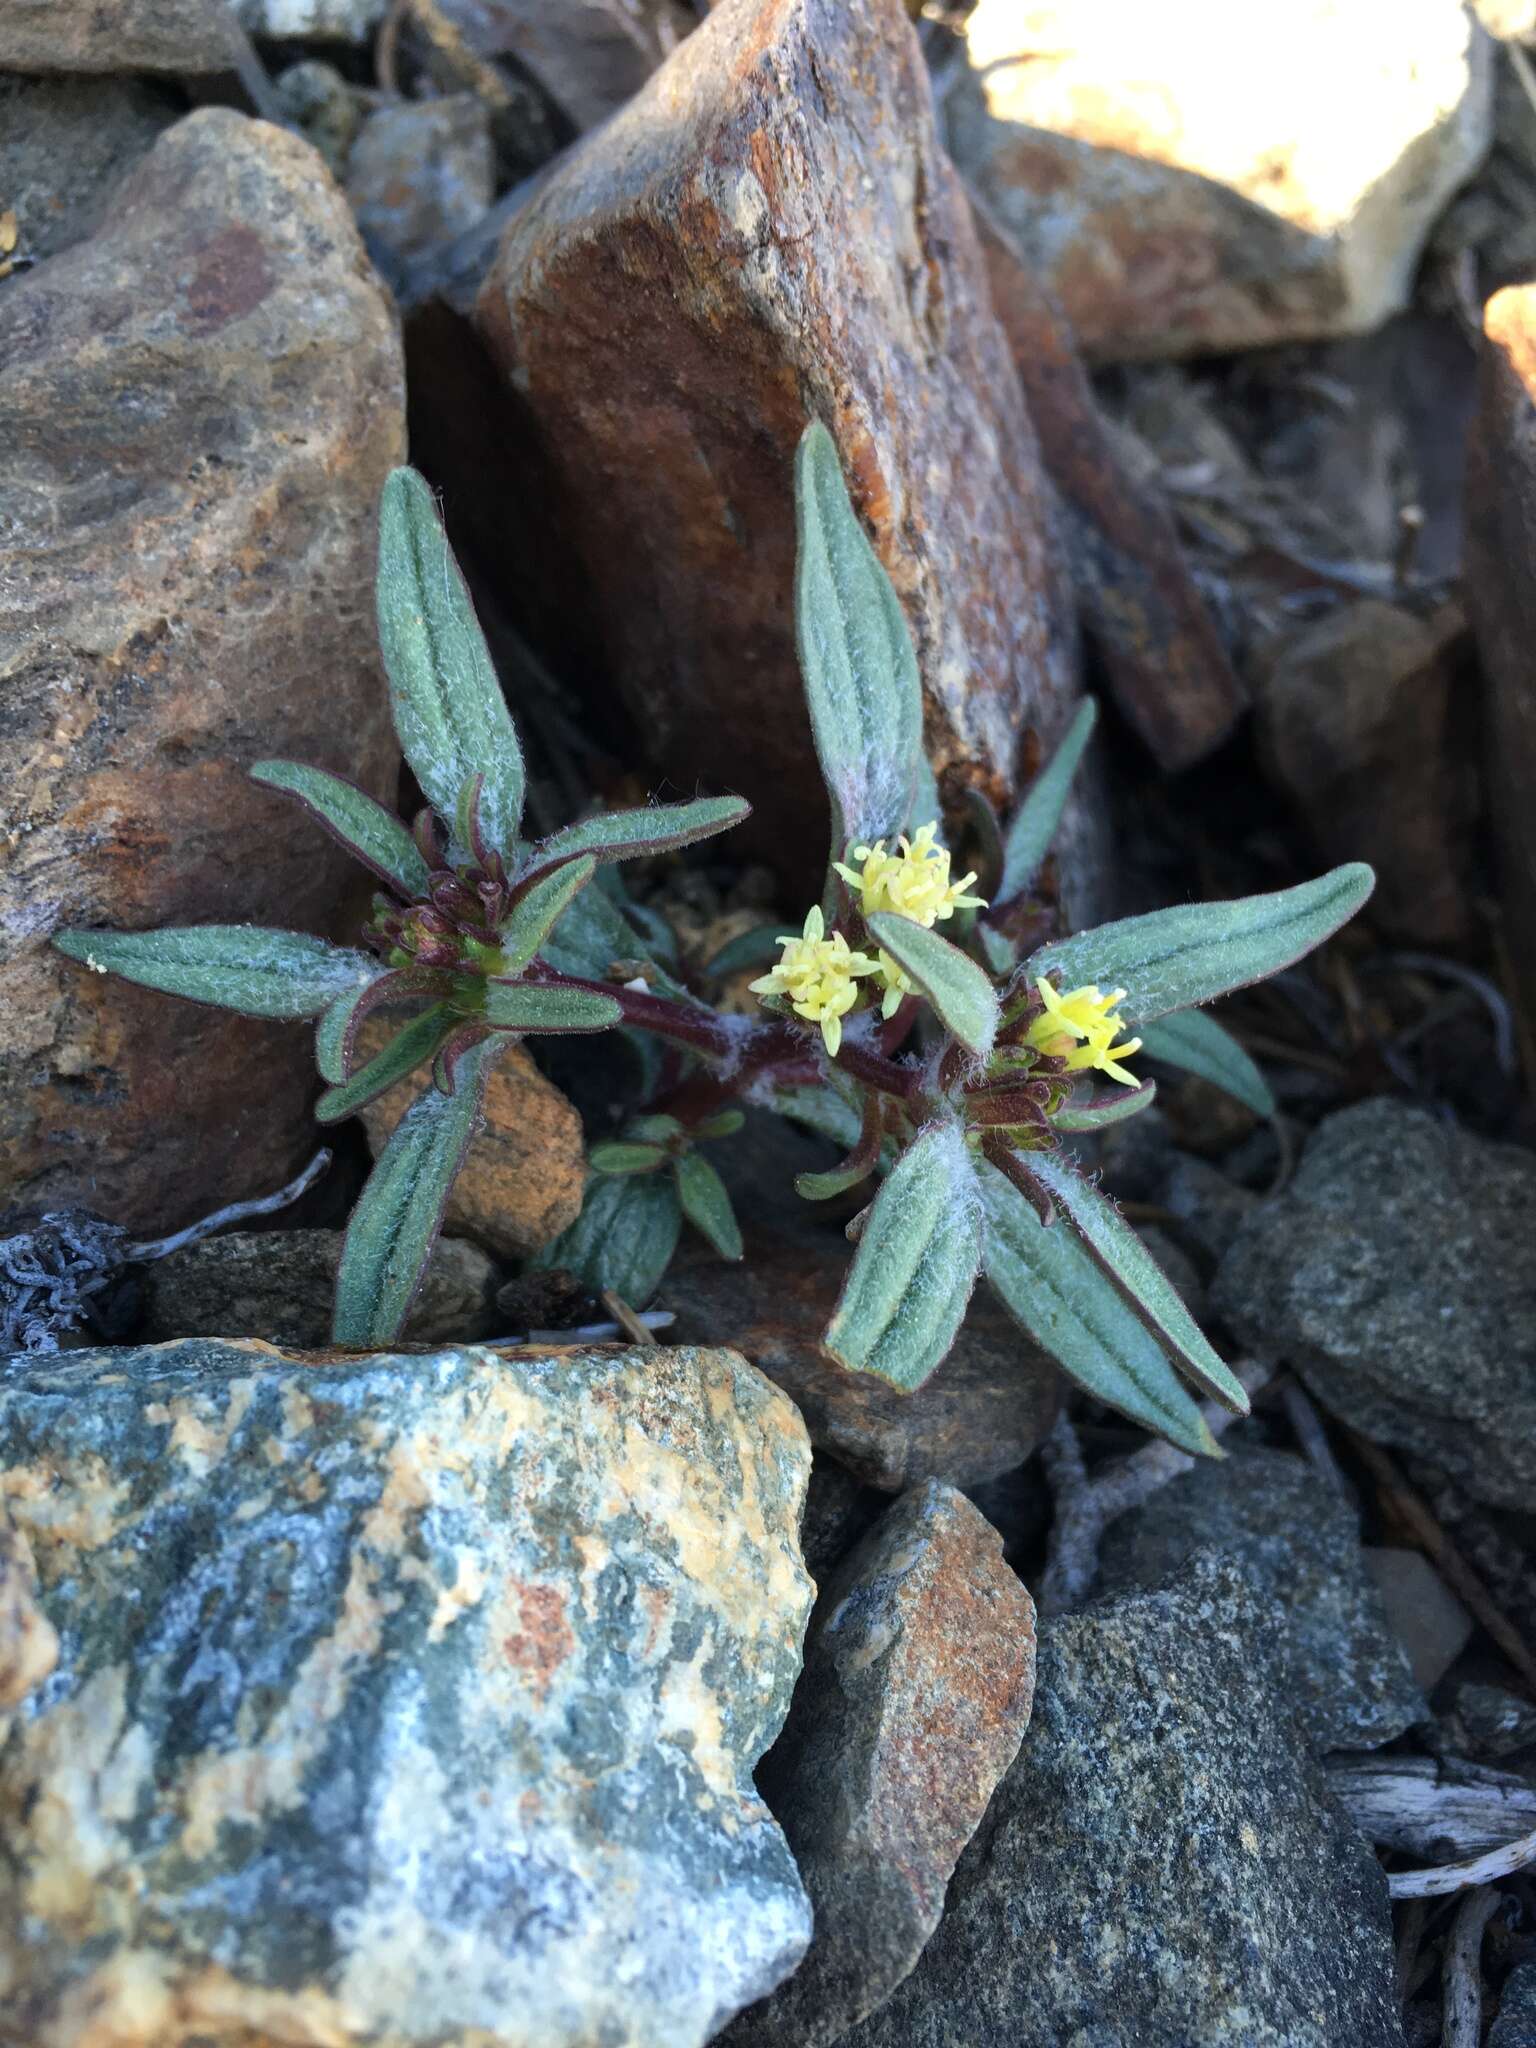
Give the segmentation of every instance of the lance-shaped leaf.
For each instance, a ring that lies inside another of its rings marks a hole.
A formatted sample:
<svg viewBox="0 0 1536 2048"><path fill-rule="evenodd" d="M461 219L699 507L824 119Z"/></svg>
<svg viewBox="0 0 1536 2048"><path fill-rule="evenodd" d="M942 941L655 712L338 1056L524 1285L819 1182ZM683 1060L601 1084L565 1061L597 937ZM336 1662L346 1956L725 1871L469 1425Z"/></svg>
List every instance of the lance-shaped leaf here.
<svg viewBox="0 0 1536 2048"><path fill-rule="evenodd" d="M865 1096L862 1122L857 1143L847 1158L836 1167L825 1171L800 1173L796 1178L796 1191L807 1201L825 1200L847 1191L867 1179L878 1165L882 1146L883 1122L879 1097L871 1090Z"/></svg>
<svg viewBox="0 0 1536 2048"><path fill-rule="evenodd" d="M1213 1436L1162 1348L1096 1263L1065 1218L1045 1228L1021 1194L994 1168L984 1165L978 1170L986 1218L985 1272L989 1285L1020 1326L1057 1360L1067 1374L1088 1393L1193 1455L1218 1455Z"/></svg>
<svg viewBox="0 0 1536 2048"><path fill-rule="evenodd" d="M1249 1399L1241 1384L1209 1344L1170 1281L1116 1208L1060 1157L1045 1154L1030 1159L1030 1168L1080 1232L1090 1251L1131 1298L1131 1303L1174 1356L1176 1364L1208 1394L1238 1415L1249 1413Z"/></svg>
<svg viewBox="0 0 1536 2048"><path fill-rule="evenodd" d="M678 1196L684 1215L724 1259L740 1260L743 1250L743 1240L727 1189L717 1170L697 1151L689 1151L674 1163L674 1174Z"/></svg>
<svg viewBox="0 0 1536 2048"><path fill-rule="evenodd" d="M316 1032L316 1062L322 1078L336 1085L347 1080L353 1069L361 1025L378 1007L402 1004L428 997L444 999L452 992L452 977L444 971L412 967L382 971L375 968L371 978L336 999L324 1012Z"/></svg>
<svg viewBox="0 0 1536 2048"><path fill-rule="evenodd" d="M801 440L796 463L797 556L795 601L797 646L818 758L832 804L835 845L892 836L906 822L917 788L921 747L921 687L910 633L892 585L850 503L833 437L819 424L810 425Z"/></svg>
<svg viewBox="0 0 1536 2048"><path fill-rule="evenodd" d="M533 959L544 943L557 920L596 873L596 863L591 854L568 860L532 881L517 900L499 935L507 972L515 973Z"/></svg>
<svg viewBox="0 0 1536 2048"><path fill-rule="evenodd" d="M316 1119L324 1123L338 1122L353 1115L423 1063L430 1060L463 1023L463 1018L446 1004L436 1005L410 1020L369 1062L350 1078L324 1092L315 1108Z"/></svg>
<svg viewBox="0 0 1536 2048"><path fill-rule="evenodd" d="M333 1336L337 1344L363 1347L388 1343L397 1335L413 1299L441 1221L449 1190L479 1125L485 1082L499 1047L493 1039L474 1049L460 1062L458 1088L448 1097L429 1087L406 1111L375 1165L347 1228L336 1283Z"/></svg>
<svg viewBox="0 0 1536 2048"><path fill-rule="evenodd" d="M1156 1083L1147 1081L1134 1088L1119 1087L1113 1092L1067 1102L1050 1119L1057 1130L1065 1132L1087 1132L1100 1130L1129 1118L1152 1106L1156 1093Z"/></svg>
<svg viewBox="0 0 1536 2048"><path fill-rule="evenodd" d="M430 877L429 866L407 826L351 782L311 766L280 760L257 761L249 772L253 780L296 796L342 844L408 900L425 895Z"/></svg>
<svg viewBox="0 0 1536 2048"><path fill-rule="evenodd" d="M617 966L640 960L646 964L648 985L657 993L679 997L687 995L681 984L656 963L651 942L642 935L626 911L604 889L605 880L620 881L616 870L608 869L598 879L598 886L582 890L560 916L541 949L541 959L561 974L605 980Z"/></svg>
<svg viewBox="0 0 1536 2048"><path fill-rule="evenodd" d="M394 720L404 753L428 801L443 819L453 822L462 791L479 775L482 779L478 814L490 845L506 858L514 848L523 805L524 769L520 747L486 644L426 483L414 470L399 468L387 479L381 504L377 610L381 646L390 683Z"/></svg>
<svg viewBox="0 0 1536 2048"><path fill-rule="evenodd" d="M770 965L777 959L781 949L782 937L779 923L756 926L729 939L708 962L706 972L713 977L722 977L748 968Z"/></svg>
<svg viewBox="0 0 1536 2048"><path fill-rule="evenodd" d="M861 1113L830 1085L809 1083L780 1085L773 1088L767 1104L775 1113L850 1151L858 1144L861 1133Z"/></svg>
<svg viewBox="0 0 1536 2048"><path fill-rule="evenodd" d="M1266 1078L1248 1053L1226 1029L1200 1010L1190 1009L1149 1022L1141 1028L1142 1053L1192 1073L1214 1084L1266 1119L1277 1114L1277 1104Z"/></svg>
<svg viewBox="0 0 1536 2048"><path fill-rule="evenodd" d="M588 1163L594 1173L617 1175L653 1172L665 1164L668 1154L662 1146L654 1143L616 1140L598 1142L589 1148Z"/></svg>
<svg viewBox="0 0 1536 2048"><path fill-rule="evenodd" d="M1090 698L1081 705L1051 760L1039 774L1020 806L1005 836L1002 879L995 899L1000 905L1021 894L1038 873L1058 828L1078 765L1098 719L1096 703Z"/></svg>
<svg viewBox="0 0 1536 2048"><path fill-rule="evenodd" d="M923 1383L944 1359L961 1324L981 1255L981 1215L974 1168L958 1125L937 1123L924 1129L896 1162L867 1214L857 1249L824 1343L833 1357L850 1369L869 1372L909 1392Z"/></svg>
<svg viewBox="0 0 1536 2048"><path fill-rule="evenodd" d="M1121 1012L1130 1026L1199 1004L1275 973L1317 947L1361 908L1374 886L1374 872L1364 863L1349 863L1294 888L1228 901L1180 906L1087 930L1038 951L1024 969L1030 981L1055 970L1066 989L1090 982L1127 991Z"/></svg>
<svg viewBox="0 0 1536 2048"><path fill-rule="evenodd" d="M589 852L602 863L674 850L726 831L749 817L752 806L742 797L729 796L682 803L599 813L557 832L535 851L536 864Z"/></svg>
<svg viewBox="0 0 1536 2048"><path fill-rule="evenodd" d="M634 1176L605 1176L593 1179L587 1187L581 1215L563 1234L536 1254L533 1264L545 1270L568 1269L595 1295L610 1288L632 1307L643 1308L654 1294L675 1251L681 1227L681 1210L672 1176L666 1173Z"/></svg>
<svg viewBox="0 0 1536 2048"><path fill-rule="evenodd" d="M136 933L61 929L52 940L60 951L97 972L112 972L143 986L257 1018L300 1019L320 1014L336 997L376 978L378 964L362 953L336 947L311 935L249 925L205 925Z"/></svg>
<svg viewBox="0 0 1536 2048"><path fill-rule="evenodd" d="M359 983L355 988L333 1000L322 1014L316 1032L316 1064L321 1077L329 1083L338 1084L348 1078L348 1051L353 1031L353 1020L359 1006L377 981L385 976L377 972L371 980Z"/></svg>
<svg viewBox="0 0 1536 2048"><path fill-rule="evenodd" d="M489 980L485 986L484 1020L498 1029L529 1033L588 1033L609 1029L620 1022L623 1012L615 999L590 991L549 984Z"/></svg>
<svg viewBox="0 0 1536 2048"><path fill-rule="evenodd" d="M999 1018L998 998L988 977L978 965L936 932L892 912L878 912L868 919L870 934L898 963L925 994L950 1032L975 1054L984 1058L992 1049Z"/></svg>

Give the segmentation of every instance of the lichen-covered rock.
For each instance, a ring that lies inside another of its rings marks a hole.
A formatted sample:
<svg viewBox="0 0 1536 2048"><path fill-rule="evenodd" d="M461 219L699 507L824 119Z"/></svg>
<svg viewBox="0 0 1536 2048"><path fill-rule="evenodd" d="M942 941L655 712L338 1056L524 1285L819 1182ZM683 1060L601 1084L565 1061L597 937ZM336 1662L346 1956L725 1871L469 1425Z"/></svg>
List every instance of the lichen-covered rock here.
<svg viewBox="0 0 1536 2048"><path fill-rule="evenodd" d="M806 1648L806 1665L783 1733L759 1772L759 1785L785 1830L813 1905L816 1932L808 1957L772 1997L743 2013L722 2038L732 2048L825 2048L879 2005L911 1970L937 1923L956 1858L974 1833L1028 1726L1034 1684L1035 1630L1031 1597L1004 1561L1000 1536L964 1496L935 1481L900 1498L821 1589Z"/></svg>
<svg viewBox="0 0 1536 2048"><path fill-rule="evenodd" d="M1244 1343L1264 1357L1290 1361L1319 1401L1375 1441L1419 1452L1442 1467L1478 1501L1527 1508L1536 1491L1536 1160L1523 1150L1487 1142L1407 1103L1379 1098L1337 1113L1318 1127L1286 1192L1256 1210L1236 1236L1215 1277L1213 1303Z"/></svg>
<svg viewBox="0 0 1536 2048"><path fill-rule="evenodd" d="M27 1535L12 1524L0 1504L0 1714L19 1705L57 1666L59 1644L56 1630L38 1605L36 1568Z"/></svg>
<svg viewBox="0 0 1536 2048"><path fill-rule="evenodd" d="M1041 1630L1034 1714L1025 1741L951 1882L945 1916L914 1971L883 2010L844 2038L851 2048L1217 2048L1404 2048L1393 1985L1392 1923L1385 1880L1369 1847L1331 1799L1284 1697L1285 1673L1268 1655L1276 1611L1233 1566L1202 1558L1165 1589L1107 1600Z"/></svg>
<svg viewBox="0 0 1536 2048"><path fill-rule="evenodd" d="M1109 1527L1101 1549L1101 1585L1109 1592L1159 1586L1200 1549L1233 1558L1253 1582L1280 1605L1285 1621L1275 1652L1288 1674L1288 1692L1317 1750L1373 1748L1399 1735L1427 1712L1402 1645L1395 1635L1364 1563L1356 1515L1299 1457L1244 1444L1220 1462L1201 1461Z"/></svg>
<svg viewBox="0 0 1536 2048"><path fill-rule="evenodd" d="M808 418L824 419L914 632L925 693L927 742L947 800L974 783L1002 801L1012 792L1026 730L1054 745L1077 695L1070 596L1050 545L1051 500L963 192L935 137L923 55L899 0L722 0L628 105L568 154L513 217L478 302L477 321L549 485L527 497L527 540L500 507L487 544L550 591L580 579L590 626L655 758L680 786L701 778L742 791L757 809L740 842L802 866L825 838L825 809L794 652L792 460ZM1069 896L1088 870L1089 807L1073 805L1061 857Z"/></svg>
<svg viewBox="0 0 1536 2048"><path fill-rule="evenodd" d="M401 101L383 105L369 116L350 147L345 185L370 255L393 287L400 290L414 260L469 228L488 209L495 191L495 158L488 109L476 95L462 92L421 102Z"/></svg>
<svg viewBox="0 0 1536 2048"><path fill-rule="evenodd" d="M267 1346L192 1342L11 1366L0 1406L0 1495L36 1554L40 1604L61 1638L58 1670L14 1714L0 1757L6 1853L0 1873L0 2032L51 2048L247 2048L256 2039L344 2048L692 2048L791 1968L809 1937L808 1913L784 1841L749 1781L787 1706L812 1590L794 1541L810 1450L790 1404L731 1352L676 1349L387 1355L326 1364L291 1360Z"/></svg>
<svg viewBox="0 0 1536 2048"><path fill-rule="evenodd" d="M0 290L0 443L5 453L6 599L0 637L0 801L8 857L0 874L0 1179L21 1206L84 1205L130 1228L164 1232L231 1200L281 1186L312 1142L313 1059L304 1029L237 1018L91 973L48 947L60 924L141 928L208 921L344 926L357 866L277 793L250 782L245 771L259 757L286 754L344 773L382 797L399 770L371 614L378 493L404 442L401 355L387 295L369 268L346 204L308 144L274 126L208 108L163 135L122 185L95 233Z"/></svg>

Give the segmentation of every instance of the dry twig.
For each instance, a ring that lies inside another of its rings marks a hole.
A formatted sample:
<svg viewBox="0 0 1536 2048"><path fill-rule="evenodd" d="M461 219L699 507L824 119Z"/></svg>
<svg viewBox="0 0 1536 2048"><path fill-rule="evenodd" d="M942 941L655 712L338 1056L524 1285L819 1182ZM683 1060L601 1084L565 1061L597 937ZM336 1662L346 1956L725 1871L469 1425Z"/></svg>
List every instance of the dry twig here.
<svg viewBox="0 0 1536 2048"><path fill-rule="evenodd" d="M1468 1895L1457 1911L1444 1963L1442 2048L1477 2048L1481 2037L1482 1995L1480 1960L1484 1929L1501 1904L1500 1894L1491 1888Z"/></svg>
<svg viewBox="0 0 1536 2048"><path fill-rule="evenodd" d="M1470 1861L1404 1872L1389 1873L1388 1885L1391 1897L1406 1899L1440 1897L1496 1883L1536 1864L1536 1830Z"/></svg>
<svg viewBox="0 0 1536 2048"><path fill-rule="evenodd" d="M634 1345L654 1346L658 1341L652 1329L613 1289L605 1289L599 1296L600 1301Z"/></svg>

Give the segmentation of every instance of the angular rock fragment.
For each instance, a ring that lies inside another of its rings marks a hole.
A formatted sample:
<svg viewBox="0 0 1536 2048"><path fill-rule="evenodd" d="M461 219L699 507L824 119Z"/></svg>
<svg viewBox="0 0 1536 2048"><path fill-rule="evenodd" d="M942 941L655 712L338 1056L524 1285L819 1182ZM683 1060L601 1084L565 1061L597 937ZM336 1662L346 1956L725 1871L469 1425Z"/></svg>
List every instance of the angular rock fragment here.
<svg viewBox="0 0 1536 2048"><path fill-rule="evenodd" d="M163 136L122 186L96 234L0 290L0 440L7 452L7 610L0 641L3 818L9 853L0 877L0 1175L17 1201L45 1208L79 1200L125 1226L163 1230L287 1180L310 1137L311 1052L303 1029L240 1019L91 974L47 947L57 926L250 921L321 928L343 916L358 869L244 770L259 757L285 753L347 774L379 795L392 794L398 766L371 615L377 492L404 448L400 352L387 297L368 265L344 201L307 145L272 126L208 109Z"/></svg>
<svg viewBox="0 0 1536 2048"><path fill-rule="evenodd" d="M28 73L160 73L189 76L234 71L240 59L239 39L226 7L217 0L131 0L131 4L104 7L101 0L9 0L0 13L0 70Z"/></svg>
<svg viewBox="0 0 1536 2048"><path fill-rule="evenodd" d="M417 257L471 227L489 207L495 191L495 161L487 108L474 94L458 93L420 102L399 102L379 108L366 120L349 150L346 185L364 241L382 274L398 291Z"/></svg>
<svg viewBox="0 0 1536 2048"><path fill-rule="evenodd" d="M0 1804L9 1817L0 1891L0 1971L8 2029L49 2048L245 2048L254 2039L368 2048L536 2048L600 2040L617 2048L698 2048L740 2005L769 1991L805 1948L810 1921L788 1852L748 1775L786 1712L812 1593L795 1540L810 1451L791 1405L731 1352L674 1349L393 1355L306 1364L264 1345L193 1342L11 1367L0 1407L0 1493L35 1551L42 1609L60 1634L59 1668L16 1712L0 1752Z"/></svg>
<svg viewBox="0 0 1536 2048"><path fill-rule="evenodd" d="M546 0L443 0L443 12L461 33L468 47L484 58L510 57L537 82L579 133L588 130L624 104L696 24L698 17L682 0L626 0L619 8L600 0L563 0L551 7Z"/></svg>

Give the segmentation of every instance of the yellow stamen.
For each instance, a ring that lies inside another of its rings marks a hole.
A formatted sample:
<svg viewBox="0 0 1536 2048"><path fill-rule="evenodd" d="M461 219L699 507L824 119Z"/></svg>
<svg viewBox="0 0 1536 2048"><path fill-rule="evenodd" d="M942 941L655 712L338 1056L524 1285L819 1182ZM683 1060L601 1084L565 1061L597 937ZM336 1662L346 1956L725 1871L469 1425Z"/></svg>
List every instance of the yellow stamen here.
<svg viewBox="0 0 1536 2048"><path fill-rule="evenodd" d="M1049 1056L1064 1058L1070 1071L1097 1069L1125 1086L1140 1086L1138 1078L1116 1062L1132 1056L1142 1046L1139 1038L1116 1045L1113 1040L1124 1027L1123 1020L1113 1014L1127 993L1121 988L1104 995L1096 985L1087 985L1063 994L1042 976L1036 984L1046 1010L1030 1025L1025 1042Z"/></svg>
<svg viewBox="0 0 1536 2048"><path fill-rule="evenodd" d="M851 950L842 932L826 937L824 919L819 906L811 907L800 935L781 935L782 958L770 972L749 985L756 994L786 998L795 1013L820 1027L828 1054L835 1056L841 1044L843 1018L859 1000L858 978L879 973L878 963L863 953Z"/></svg>
<svg viewBox="0 0 1536 2048"><path fill-rule="evenodd" d="M883 840L852 848L852 858L860 864L857 869L835 862L835 870L857 895L865 918L882 911L897 913L927 928L952 916L957 908L985 908L985 900L965 893L977 878L973 871L954 883L950 880L950 851L935 843L937 822L922 825L910 839L902 834L891 853ZM914 984L883 948L877 963L886 988L881 1015L890 1017Z"/></svg>

